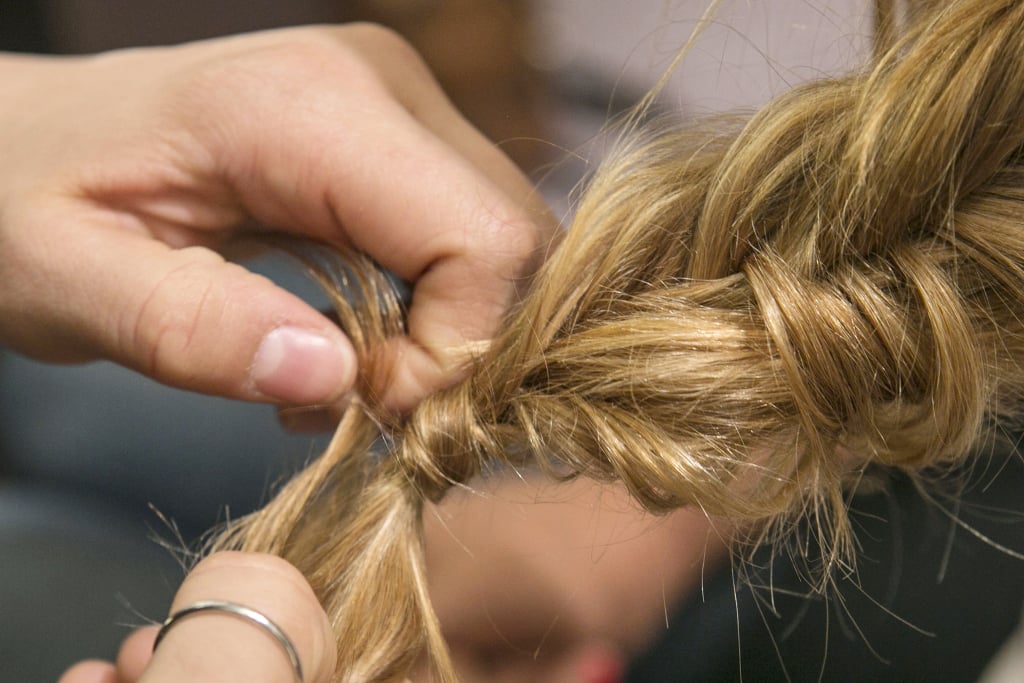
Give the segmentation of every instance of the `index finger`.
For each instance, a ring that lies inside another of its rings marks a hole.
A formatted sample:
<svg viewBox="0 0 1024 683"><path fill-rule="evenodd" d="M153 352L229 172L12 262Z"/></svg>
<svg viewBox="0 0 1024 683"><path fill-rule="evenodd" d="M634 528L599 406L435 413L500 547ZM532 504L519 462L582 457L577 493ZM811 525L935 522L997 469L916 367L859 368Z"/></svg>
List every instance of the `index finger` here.
<svg viewBox="0 0 1024 683"><path fill-rule="evenodd" d="M247 70L205 101L216 110L246 101L246 116L231 116L238 124L226 132L217 128L206 144L225 164L224 171L242 206L262 223L356 246L414 285L407 337L394 347L395 369L383 403L402 409L456 378L468 351L493 335L515 293L518 280L532 270L554 232L555 223L531 185L509 160L455 111L409 47L381 28L345 27L325 30L328 41L306 41L300 49L281 32L282 50L262 55L259 67ZM266 84L290 76L288 99ZM294 72L308 76L296 82Z"/></svg>
<svg viewBox="0 0 1024 683"><path fill-rule="evenodd" d="M384 404L407 406L434 389L457 378L459 365L480 346L473 343L491 338L510 303L556 241L558 224L534 186L500 149L477 130L452 105L413 49L392 35L369 27L349 33L349 40L378 56L373 65L383 84L414 125L405 126L402 136L384 136L375 159L392 162L407 205L380 206L379 217L393 211L391 219L421 228L423 238L411 248L371 241L359 245L382 263L407 278L416 280L408 321L409 337L394 340L390 352L402 360L404 373L396 375L384 392ZM400 214L431 206L444 208L411 219ZM417 167L437 169L427 176L416 172ZM390 49L372 49L377 42L391 43ZM394 256L410 256L413 260L401 264ZM430 159L445 161L431 164Z"/></svg>
<svg viewBox="0 0 1024 683"><path fill-rule="evenodd" d="M276 625L294 647L301 663L305 683L327 683L335 670L335 646L327 618L308 585L298 570L279 558L267 555L229 552L213 555L198 564L179 589L171 608L172 613L205 601L227 602L243 606L264 616ZM199 613L179 620L165 634L140 680L149 683L167 683L186 680L202 683L295 683L296 674L283 648L266 629L247 619L226 613L212 611ZM121 668L129 668L133 665L122 657Z"/></svg>

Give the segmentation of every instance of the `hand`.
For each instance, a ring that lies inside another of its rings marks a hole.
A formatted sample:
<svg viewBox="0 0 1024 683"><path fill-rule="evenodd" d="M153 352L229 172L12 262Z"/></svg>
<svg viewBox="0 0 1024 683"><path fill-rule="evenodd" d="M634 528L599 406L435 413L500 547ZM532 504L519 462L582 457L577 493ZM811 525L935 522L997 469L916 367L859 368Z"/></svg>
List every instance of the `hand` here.
<svg viewBox="0 0 1024 683"><path fill-rule="evenodd" d="M660 518L641 512L622 487L583 479L560 485L508 478L479 494L454 491L439 507L427 511L424 517L430 592L463 683L521 681L572 683L602 683L620 680L629 659L643 650L664 624L667 614L687 592L697 589L705 571L715 571L729 555L723 538L700 511L682 510Z"/></svg>
<svg viewBox="0 0 1024 683"><path fill-rule="evenodd" d="M0 340L25 354L57 363L109 358L171 385L229 397L286 404L328 404L342 397L355 379L352 346L329 320L292 295L221 257L216 250L240 230L271 228L356 247L414 285L408 336L395 345L395 371L388 387L378 387L389 407L406 410L430 391L455 380L467 347L490 336L511 298L516 280L529 272L553 225L529 184L512 164L454 111L414 52L389 31L365 25L280 30L167 48L130 50L77 58L0 57Z"/></svg>
<svg viewBox="0 0 1024 683"><path fill-rule="evenodd" d="M234 616L210 612L191 616L176 623L154 652L153 645L158 630L156 626L139 629L124 642L116 665L95 661L83 662L69 669L58 683L151 683L189 681L200 683L294 683L294 674L286 655L273 639L258 626ZM261 554L221 553L205 559L195 567L180 587L171 608L172 612L204 600L229 601L257 610L279 626L296 648L307 683L328 683L335 669L334 638L326 616L301 574L280 558Z"/></svg>

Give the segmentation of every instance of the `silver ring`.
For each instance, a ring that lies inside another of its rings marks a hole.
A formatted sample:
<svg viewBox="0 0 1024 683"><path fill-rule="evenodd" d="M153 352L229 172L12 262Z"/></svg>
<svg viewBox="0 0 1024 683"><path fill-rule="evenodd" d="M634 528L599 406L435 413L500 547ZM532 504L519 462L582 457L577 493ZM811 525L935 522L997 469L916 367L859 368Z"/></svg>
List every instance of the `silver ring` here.
<svg viewBox="0 0 1024 683"><path fill-rule="evenodd" d="M304 683L304 676L300 660L296 649L292 642L282 630L268 617L256 610L235 603L224 601L211 600L197 602L182 609L170 615L163 623L154 642L154 651L172 627L183 619L192 615L205 612L220 612L240 617L262 628L274 638L283 649L291 664L297 683Z"/></svg>

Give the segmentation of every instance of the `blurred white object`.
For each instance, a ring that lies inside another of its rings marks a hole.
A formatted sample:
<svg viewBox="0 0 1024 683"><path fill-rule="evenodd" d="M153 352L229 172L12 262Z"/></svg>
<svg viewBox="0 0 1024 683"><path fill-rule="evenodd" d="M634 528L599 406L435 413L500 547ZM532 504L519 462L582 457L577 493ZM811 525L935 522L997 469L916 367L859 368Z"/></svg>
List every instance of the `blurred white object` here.
<svg viewBox="0 0 1024 683"><path fill-rule="evenodd" d="M756 107L798 83L826 75L835 75L861 63L870 49L872 3L865 0L724 0L713 14L710 25L675 74L669 92L687 114ZM709 5L711 0L535 0L536 43L535 66L554 71L585 69L599 75L609 83L644 89L654 83L687 41Z"/></svg>

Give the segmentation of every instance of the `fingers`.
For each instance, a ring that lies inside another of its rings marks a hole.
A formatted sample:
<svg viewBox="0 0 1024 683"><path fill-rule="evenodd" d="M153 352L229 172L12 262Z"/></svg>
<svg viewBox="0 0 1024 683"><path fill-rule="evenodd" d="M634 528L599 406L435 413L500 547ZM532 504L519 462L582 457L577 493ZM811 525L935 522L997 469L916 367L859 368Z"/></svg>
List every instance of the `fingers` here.
<svg viewBox="0 0 1024 683"><path fill-rule="evenodd" d="M453 110L423 68L402 68L416 62L380 30L360 28L326 33L333 43L307 42L305 47L249 57L248 71L259 74L259 83L243 74L209 103L209 118L240 118L232 113L244 94L249 115L227 134L215 129L202 142L226 163L225 171L246 210L268 225L304 230L323 239L348 241L415 286L408 320L409 338L390 349L398 365L385 394L387 403L407 407L428 392L450 382L468 356L493 334L523 275L529 271L554 224L519 171ZM309 75L290 85L289 99L303 102L301 109L283 103L280 91L266 92L265 82L273 82L282 71Z"/></svg>
<svg viewBox="0 0 1024 683"><path fill-rule="evenodd" d="M115 668L107 662L95 661L90 660L78 663L63 674L57 683L119 683Z"/></svg>
<svg viewBox="0 0 1024 683"><path fill-rule="evenodd" d="M385 30L360 26L284 30L163 49L113 53L102 58L50 63L4 109L4 129L26 133L3 139L13 170L0 179L5 211L0 222L0 339L18 349L49 360L81 360L103 355L176 386L225 396L290 404L330 404L345 395L356 372L351 346L337 330L308 306L259 278L220 261L212 251L234 231L254 223L357 247L414 285L407 335L386 348L388 386L375 387L387 406L404 411L429 392L457 379L468 357L479 352L552 235L554 223L522 174L454 110L411 48Z"/></svg>
<svg viewBox="0 0 1024 683"><path fill-rule="evenodd" d="M122 644L118 654L116 670L120 680L119 683L133 683L139 680L152 659L155 641L159 630L159 626L150 626L135 630Z"/></svg>
<svg viewBox="0 0 1024 683"><path fill-rule="evenodd" d="M35 216L32 222L45 222L63 247L23 271L31 274L20 282L35 302L34 327L21 330L30 336L22 345L38 351L46 345L44 337L58 329L61 343L78 336L76 347L83 347L170 385L236 398L287 403L328 403L343 395L353 384L357 363L351 345L334 324L296 297L201 246L175 250L146 236L109 228L106 214L81 209L62 211L58 205L52 212ZM30 338L38 328L39 340Z"/></svg>
<svg viewBox="0 0 1024 683"><path fill-rule="evenodd" d="M508 195L510 199L528 212L539 230L541 248L549 240L557 224L534 186L512 160L502 152L496 142L488 139L460 114L437 83L422 59L408 43L394 32L378 26L358 24L335 28L338 39L359 47L364 53L376 55L372 66L393 97L426 128L472 164ZM408 74L417 74L413 79Z"/></svg>
<svg viewBox="0 0 1024 683"><path fill-rule="evenodd" d="M179 590L171 609L172 613L200 601L215 600L232 602L259 611L279 627L297 649L307 683L327 682L334 672L335 654L332 634L326 617L300 573L281 559L267 555L224 553L205 559L192 571ZM283 649L263 628L236 616L214 612L203 612L180 620L166 634L139 680L154 683L189 680L198 683L294 683L295 674ZM140 647L129 642L119 659L123 679L129 682L145 654Z"/></svg>

